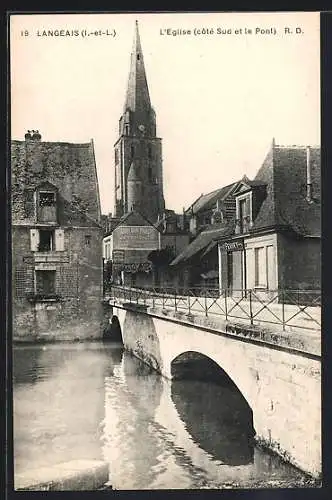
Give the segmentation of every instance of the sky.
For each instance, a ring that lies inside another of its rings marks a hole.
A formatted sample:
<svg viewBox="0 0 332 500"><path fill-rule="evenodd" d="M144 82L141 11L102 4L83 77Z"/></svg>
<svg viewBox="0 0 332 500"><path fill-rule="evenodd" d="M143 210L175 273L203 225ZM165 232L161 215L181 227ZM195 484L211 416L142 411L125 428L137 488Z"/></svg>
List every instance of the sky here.
<svg viewBox="0 0 332 500"><path fill-rule="evenodd" d="M291 145L320 145L320 48L319 13L288 13L218 13L52 14L12 15L10 33L11 93L11 139L23 140L27 129L38 129L44 141L85 142L94 140L102 213L114 212L114 157L113 146L118 137L118 121L122 113L128 76L135 20L138 22L151 101L157 115L157 135L162 138L165 207L181 212L199 196L246 176L254 178L275 138L276 144ZM43 30L63 30L64 36L43 36ZM190 30L190 34L172 34L172 30ZM85 30L88 34L99 30L104 34L84 36ZM76 29L79 36L70 35Z"/></svg>

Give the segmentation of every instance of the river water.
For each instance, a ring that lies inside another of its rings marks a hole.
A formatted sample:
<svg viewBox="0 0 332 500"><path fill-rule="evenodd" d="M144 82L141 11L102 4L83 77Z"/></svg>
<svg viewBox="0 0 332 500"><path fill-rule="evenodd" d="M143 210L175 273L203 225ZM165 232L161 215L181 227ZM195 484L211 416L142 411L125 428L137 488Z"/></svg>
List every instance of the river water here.
<svg viewBox="0 0 332 500"><path fill-rule="evenodd" d="M182 488L189 489L212 488L294 486L303 485L304 475L274 456L254 445L250 435L249 415L234 389L214 381L189 379L168 381L116 344L93 343L30 345L15 347L13 356L14 438L14 473L75 459L102 459L110 463L110 480L114 489L165 489Z"/></svg>

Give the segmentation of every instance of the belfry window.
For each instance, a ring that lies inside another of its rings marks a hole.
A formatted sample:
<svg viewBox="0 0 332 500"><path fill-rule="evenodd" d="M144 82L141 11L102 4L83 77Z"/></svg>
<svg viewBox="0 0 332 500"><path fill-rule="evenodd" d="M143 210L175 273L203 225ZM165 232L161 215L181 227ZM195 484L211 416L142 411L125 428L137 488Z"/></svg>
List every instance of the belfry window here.
<svg viewBox="0 0 332 500"><path fill-rule="evenodd" d="M134 158L134 147L135 146L131 145L131 158Z"/></svg>
<svg viewBox="0 0 332 500"><path fill-rule="evenodd" d="M140 54L138 52L137 56L137 60L140 60Z"/></svg>
<svg viewBox="0 0 332 500"><path fill-rule="evenodd" d="M152 168L151 165L148 169L148 177L150 183L152 180Z"/></svg>

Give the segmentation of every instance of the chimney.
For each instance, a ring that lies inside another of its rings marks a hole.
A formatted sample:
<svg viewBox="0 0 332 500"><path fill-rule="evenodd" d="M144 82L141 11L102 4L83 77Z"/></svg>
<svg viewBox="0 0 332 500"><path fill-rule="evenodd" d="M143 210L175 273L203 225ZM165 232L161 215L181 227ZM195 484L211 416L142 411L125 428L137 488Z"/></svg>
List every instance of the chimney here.
<svg viewBox="0 0 332 500"><path fill-rule="evenodd" d="M38 130L28 130L24 137L26 141L39 141L41 140L41 136Z"/></svg>
<svg viewBox="0 0 332 500"><path fill-rule="evenodd" d="M306 146L306 164L307 180L306 185L307 183L307 193L306 198L309 203L313 202L312 197L312 188L311 169L311 165L310 163L311 159L311 155L310 146Z"/></svg>

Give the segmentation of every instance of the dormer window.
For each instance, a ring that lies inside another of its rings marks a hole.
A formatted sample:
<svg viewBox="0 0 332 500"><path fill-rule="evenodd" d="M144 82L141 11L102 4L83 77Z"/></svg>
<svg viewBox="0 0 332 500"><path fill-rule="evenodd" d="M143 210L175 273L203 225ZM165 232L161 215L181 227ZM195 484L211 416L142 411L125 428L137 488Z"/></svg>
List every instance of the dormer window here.
<svg viewBox="0 0 332 500"><path fill-rule="evenodd" d="M39 204L41 207L44 206L55 206L55 193L53 192L40 192L39 195Z"/></svg>
<svg viewBox="0 0 332 500"><path fill-rule="evenodd" d="M236 233L247 233L252 226L252 192L251 192L240 195L236 198Z"/></svg>
<svg viewBox="0 0 332 500"><path fill-rule="evenodd" d="M57 221L57 213L56 192L49 190L41 190L37 192L36 200L37 202L37 222L56 223Z"/></svg>

